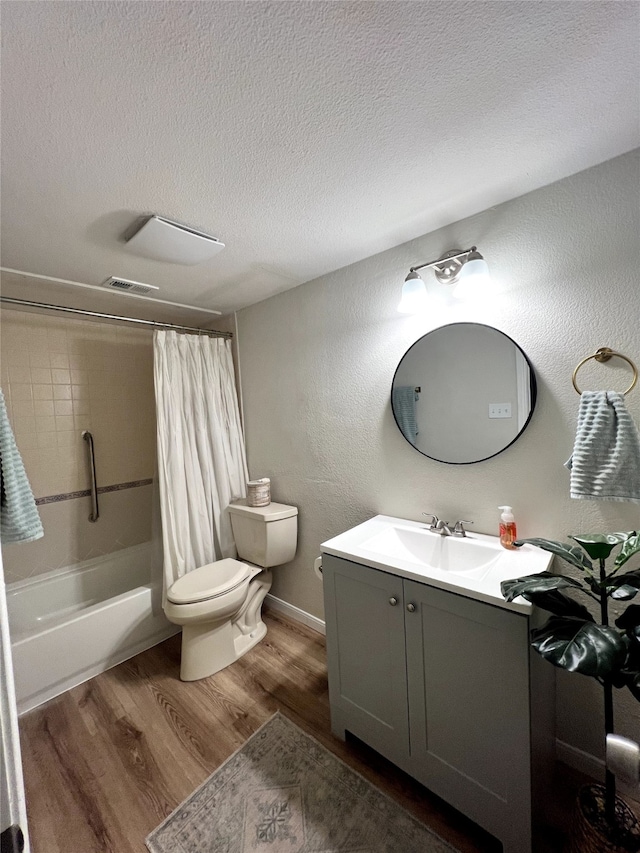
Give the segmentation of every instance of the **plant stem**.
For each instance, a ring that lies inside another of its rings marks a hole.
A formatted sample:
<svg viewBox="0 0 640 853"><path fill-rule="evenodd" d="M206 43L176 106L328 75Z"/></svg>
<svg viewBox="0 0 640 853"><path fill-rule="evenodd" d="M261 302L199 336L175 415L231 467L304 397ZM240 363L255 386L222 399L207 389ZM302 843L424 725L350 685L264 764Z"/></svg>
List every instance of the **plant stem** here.
<svg viewBox="0 0 640 853"><path fill-rule="evenodd" d="M616 787L615 775L607 769L605 777L605 814L608 825L613 828L615 824L615 809ZM613 704L613 692L611 676L603 678L604 700L605 732L605 752L606 750L606 736L614 731ZM600 558L600 590L601 624L608 627L608 600L606 586L605 558Z"/></svg>

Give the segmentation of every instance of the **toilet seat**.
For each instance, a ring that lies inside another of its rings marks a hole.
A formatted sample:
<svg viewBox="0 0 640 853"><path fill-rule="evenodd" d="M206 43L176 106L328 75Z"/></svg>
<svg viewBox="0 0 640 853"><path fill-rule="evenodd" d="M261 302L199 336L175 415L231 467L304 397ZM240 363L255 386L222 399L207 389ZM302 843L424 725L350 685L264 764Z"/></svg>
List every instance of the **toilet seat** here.
<svg viewBox="0 0 640 853"><path fill-rule="evenodd" d="M200 567L188 573L174 582L167 592L167 601L176 604L191 604L205 601L219 597L235 590L249 579L252 573L250 566L235 559L227 558Z"/></svg>

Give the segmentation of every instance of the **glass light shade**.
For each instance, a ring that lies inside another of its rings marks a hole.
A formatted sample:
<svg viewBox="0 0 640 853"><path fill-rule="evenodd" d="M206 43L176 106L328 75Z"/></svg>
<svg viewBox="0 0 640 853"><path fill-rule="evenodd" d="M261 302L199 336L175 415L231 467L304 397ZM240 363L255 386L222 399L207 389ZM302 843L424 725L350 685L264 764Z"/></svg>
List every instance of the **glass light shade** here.
<svg viewBox="0 0 640 853"><path fill-rule="evenodd" d="M403 284L401 298L397 311L401 313L412 314L418 313L426 308L428 302L428 298L425 283L417 272L410 272Z"/></svg>
<svg viewBox="0 0 640 853"><path fill-rule="evenodd" d="M454 289L453 294L456 298L464 298L470 295L474 292L478 292L491 281L488 264L477 252L477 257L473 257L464 264L458 275L458 280Z"/></svg>

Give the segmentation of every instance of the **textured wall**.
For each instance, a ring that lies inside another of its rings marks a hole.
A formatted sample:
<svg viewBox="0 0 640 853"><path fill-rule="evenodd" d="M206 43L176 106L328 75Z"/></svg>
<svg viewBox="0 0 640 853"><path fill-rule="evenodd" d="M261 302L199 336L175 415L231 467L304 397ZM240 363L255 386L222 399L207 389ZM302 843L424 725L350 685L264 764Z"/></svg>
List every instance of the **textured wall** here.
<svg viewBox="0 0 640 853"><path fill-rule="evenodd" d="M640 364L640 297L637 287L637 260L639 161L638 150L242 310L238 316L240 356L250 475L271 477L273 499L300 507L298 556L292 563L274 570L274 594L314 614L322 616L322 588L311 568L322 541L380 512L417 520L425 510L447 519L474 519L476 531L497 534L500 503L514 505L520 535L561 538L578 531L631 530L640 524L639 505L570 500L568 472L563 466L572 448L579 399L570 381L576 363L602 345L618 349ZM394 369L408 346L428 330L453 321L475 321L495 326L516 340L532 360L538 379L538 404L529 428L513 446L492 460L468 466L451 466L420 456L398 432L388 401ZM477 244L491 266L496 293L477 304L441 305L422 318L397 314L401 285L409 266L437 257L445 250ZM558 673L558 737L593 754L601 753L601 699L598 684L585 677ZM579 373L583 388L625 388L630 376L625 367L591 363ZM627 694L618 694L618 731L638 736L638 704ZM630 411L640 425L640 388L627 398Z"/></svg>
<svg viewBox="0 0 640 853"><path fill-rule="evenodd" d="M91 430L95 443L97 482L100 487L153 478L155 462L155 405L153 385L152 331L5 309L2 313L0 348L1 379L10 421L36 499L89 489L88 448L81 431ZM34 575L145 541L151 538L151 486L142 486L100 495L101 518L94 525L88 521L89 497L44 504L40 509L46 536L39 541L4 546L3 553L6 582Z"/></svg>

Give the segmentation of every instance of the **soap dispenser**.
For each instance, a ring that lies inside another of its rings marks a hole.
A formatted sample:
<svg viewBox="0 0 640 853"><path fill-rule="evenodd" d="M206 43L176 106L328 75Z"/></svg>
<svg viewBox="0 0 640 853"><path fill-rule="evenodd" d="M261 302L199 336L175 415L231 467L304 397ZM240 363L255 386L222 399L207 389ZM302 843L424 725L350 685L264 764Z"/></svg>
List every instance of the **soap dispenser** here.
<svg viewBox="0 0 640 853"><path fill-rule="evenodd" d="M502 512L500 519L499 532L500 543L505 548L511 550L515 548L514 543L517 538L516 525L514 516L512 511L512 507L507 505L498 507Z"/></svg>

